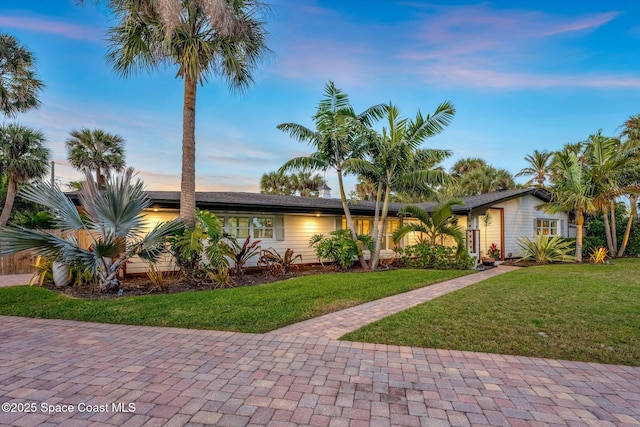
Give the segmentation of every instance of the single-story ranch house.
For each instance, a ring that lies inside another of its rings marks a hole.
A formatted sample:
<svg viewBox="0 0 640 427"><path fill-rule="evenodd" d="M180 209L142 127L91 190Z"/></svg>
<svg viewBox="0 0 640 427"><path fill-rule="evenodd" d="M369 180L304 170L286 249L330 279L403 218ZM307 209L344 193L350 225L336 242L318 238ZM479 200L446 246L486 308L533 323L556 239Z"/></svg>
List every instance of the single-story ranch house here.
<svg viewBox="0 0 640 427"><path fill-rule="evenodd" d="M197 192L196 197L197 208L211 211L222 220L226 231L242 240L248 236L261 240L260 246L264 249L273 248L282 254L289 247L302 256L302 263L319 263L313 249L307 244L314 234L327 234L337 229L346 228L341 199L332 198L326 191L318 198L238 192ZM536 207L550 198L549 193L541 189L529 188L496 192L463 198L463 204L454 206L453 211L459 218L459 225L467 232L467 249L470 255L475 257L486 256L488 248L494 244L500 249L500 259L519 257L521 250L516 242L522 237L532 238L536 234L571 236L568 214L549 214ZM169 220L179 215L180 192L148 191L147 195L153 203L147 218L150 223ZM373 221L375 203L368 201L352 201L349 206L359 233L369 234ZM394 257L391 235L405 219L398 217L398 211L405 205L393 203L389 207L389 216L384 236L382 258ZM148 270L148 265L134 258L126 267L126 274L143 273ZM433 202L416 204L429 212L437 205ZM413 239L409 236L400 246L408 244ZM167 269L169 264L160 268Z"/></svg>

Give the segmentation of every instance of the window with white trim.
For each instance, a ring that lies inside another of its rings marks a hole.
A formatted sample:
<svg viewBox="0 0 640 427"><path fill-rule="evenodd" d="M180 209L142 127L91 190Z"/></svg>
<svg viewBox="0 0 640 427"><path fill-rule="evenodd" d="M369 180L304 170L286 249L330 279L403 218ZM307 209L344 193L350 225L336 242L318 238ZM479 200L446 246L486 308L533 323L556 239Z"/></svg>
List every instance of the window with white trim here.
<svg viewBox="0 0 640 427"><path fill-rule="evenodd" d="M249 236L256 239L274 239L274 218L269 216L227 216L222 220L225 231L238 239L245 239Z"/></svg>
<svg viewBox="0 0 640 427"><path fill-rule="evenodd" d="M559 220L555 219L536 219L535 228L535 235L547 235L554 236L559 235Z"/></svg>
<svg viewBox="0 0 640 427"><path fill-rule="evenodd" d="M400 242L397 244L393 242L393 234L400 226L400 220L396 219L391 219L387 218L384 230L384 235L382 243L382 249L390 250L397 246L400 246Z"/></svg>

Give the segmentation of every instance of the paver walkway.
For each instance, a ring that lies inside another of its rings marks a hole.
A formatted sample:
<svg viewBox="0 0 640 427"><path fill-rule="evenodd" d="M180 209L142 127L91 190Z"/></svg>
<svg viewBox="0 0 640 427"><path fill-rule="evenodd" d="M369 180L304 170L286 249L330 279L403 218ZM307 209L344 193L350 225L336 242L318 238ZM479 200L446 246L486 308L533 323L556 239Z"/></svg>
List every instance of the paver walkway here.
<svg viewBox="0 0 640 427"><path fill-rule="evenodd" d="M4 275L0 275L0 287L7 286L24 285L28 284L34 274L26 274Z"/></svg>
<svg viewBox="0 0 640 427"><path fill-rule="evenodd" d="M0 385L0 424L20 426L53 425L212 425L229 426L262 425L373 426L396 425L410 426L523 425L607 426L640 425L640 368L456 351L425 349L338 341L330 337L340 332L309 328L289 327L266 334L252 334L88 323L0 316ZM22 412L5 412L5 404ZM367 304L364 312L374 312L373 306ZM322 325L328 319L320 318L315 326ZM416 303L416 293L410 303Z"/></svg>

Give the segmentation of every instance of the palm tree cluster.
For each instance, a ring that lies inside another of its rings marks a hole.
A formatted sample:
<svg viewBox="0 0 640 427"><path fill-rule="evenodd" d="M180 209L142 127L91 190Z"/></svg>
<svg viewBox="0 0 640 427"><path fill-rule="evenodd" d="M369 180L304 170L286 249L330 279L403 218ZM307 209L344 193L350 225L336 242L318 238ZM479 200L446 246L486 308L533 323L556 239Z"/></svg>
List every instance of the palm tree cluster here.
<svg viewBox="0 0 640 427"><path fill-rule="evenodd" d="M472 158L459 159L450 169L450 174L452 178L452 184L443 190L447 193L458 197L478 195L496 191L500 191L513 189L518 187L514 181L513 177L510 172L505 169L492 167L484 160L480 158Z"/></svg>
<svg viewBox="0 0 640 427"><path fill-rule="evenodd" d="M552 153L536 151L525 158L529 165L517 175L533 175L530 183L534 182L536 186L548 189L552 195L552 201L541 206L550 213L569 212L574 214L576 229L576 261L582 261L583 228L586 215L601 215L604 222L607 245L610 256L620 256L624 254L636 213L638 196L640 190L640 115L628 118L619 137L606 137L599 131L591 135L585 141L565 145L562 150ZM621 197L627 197L631 210L622 242L618 243L615 210L617 203Z"/></svg>
<svg viewBox="0 0 640 427"><path fill-rule="evenodd" d="M279 171L273 171L262 175L260 182L261 193L265 194L296 195L304 197L319 197L320 190L325 183L324 179L318 174L312 174L307 171L300 171L294 174L289 174Z"/></svg>
<svg viewBox="0 0 640 427"><path fill-rule="evenodd" d="M7 189L6 196L0 217L0 228L5 226L11 214L16 194L24 183L44 176L48 170L50 151L44 146L45 138L42 132L16 123L4 124L0 128L0 178L7 183ZM0 34L0 109L5 117L13 118L19 113L28 111L39 106L38 95L44 87L43 82L39 80L36 74L33 54L12 36L7 34Z"/></svg>
<svg viewBox="0 0 640 427"><path fill-rule="evenodd" d="M425 194L431 192L433 187L445 183L447 179L446 175L437 164L450 155L449 150L421 149L424 140L441 132L451 121L455 113L453 105L449 101L442 102L430 116L418 112L413 120L401 117L398 108L391 103L374 105L358 115L354 110L347 95L330 81L326 84L324 97L319 103L314 118L315 130L296 123L283 123L277 127L299 141L309 143L316 151L309 155L290 159L278 171L284 173L291 170L313 171L335 169L347 226L354 241L358 242L358 236L350 211L349 204L344 187L344 175L349 174L357 175L371 183L375 189L376 205L372 236L375 246L368 263L361 250L358 256L361 266L365 269L376 268L379 261L382 240L390 199L393 192L403 190ZM386 124L380 133L373 129L374 122L386 117Z"/></svg>

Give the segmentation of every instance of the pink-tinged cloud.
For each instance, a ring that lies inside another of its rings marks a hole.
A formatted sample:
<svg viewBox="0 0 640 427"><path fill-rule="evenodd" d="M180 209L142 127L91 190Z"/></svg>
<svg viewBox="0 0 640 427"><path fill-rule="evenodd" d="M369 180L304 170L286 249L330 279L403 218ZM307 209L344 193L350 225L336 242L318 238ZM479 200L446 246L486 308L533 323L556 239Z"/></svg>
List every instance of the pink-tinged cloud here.
<svg viewBox="0 0 640 427"><path fill-rule="evenodd" d="M437 14L424 17L414 30L414 37L417 41L404 50L400 57L417 59L445 57L449 58L453 56L486 53L496 54L531 49L532 45L544 43L551 37L581 31L595 30L616 18L618 12L611 12L581 17L565 17L551 16L536 12L501 11L489 9L484 6L448 7Z"/></svg>
<svg viewBox="0 0 640 427"><path fill-rule="evenodd" d="M620 13L612 12L575 17L555 16L538 12L491 9L485 5L472 6L432 7L414 27L413 41L405 45L398 58L406 63L406 71L422 76L428 83L449 86L458 86L521 89L563 86L580 87L622 87L637 88L637 81L635 77L598 76L579 74L575 76L557 75L536 71L540 65L556 62L565 64L572 59L579 62L580 48L572 50L563 42L568 34L589 31L599 28L615 19ZM525 73L518 70L530 70Z"/></svg>
<svg viewBox="0 0 640 427"><path fill-rule="evenodd" d="M544 35L554 35L572 32L593 30L599 28L615 19L620 14L617 12L609 12L579 19L575 21L564 24L557 24L551 27Z"/></svg>
<svg viewBox="0 0 640 427"><path fill-rule="evenodd" d="M67 23L50 19L44 19L35 17L15 16L0 16L0 26L2 27L33 31L65 37L78 40L84 40L94 42L101 42L104 38L102 32L95 29Z"/></svg>
<svg viewBox="0 0 640 427"><path fill-rule="evenodd" d="M274 71L282 77L299 80L316 80L325 81L329 79L349 86L366 84L368 77L374 74L373 65L368 59L372 54L369 46L355 42L334 42L330 40L313 39L294 43L288 46L286 56L281 57L279 63Z"/></svg>
<svg viewBox="0 0 640 427"><path fill-rule="evenodd" d="M406 15L412 17L403 22L386 26L351 22L347 18L313 4L308 7L295 6L292 13L300 24L294 33L284 37L277 48L279 63L272 71L284 78L302 81L325 81L329 79L351 86L374 86L387 77L411 76L431 67L437 71L429 73L444 79L444 83L460 84L467 86L516 87L524 80L521 74L509 70L536 69L538 64L575 56L576 51L562 53L563 44L556 41L566 35L595 30L614 20L620 13L612 12L579 16L560 16L534 11L494 9L486 4L463 6L443 6L424 3L405 3L400 5L419 12ZM537 76L531 71L531 78L541 86L554 86L557 79L552 76ZM598 79L583 78L589 87L597 84ZM635 85L633 79L624 79L626 85ZM436 70L448 70L452 73L441 73ZM616 78L608 78L604 81L614 82Z"/></svg>
<svg viewBox="0 0 640 427"><path fill-rule="evenodd" d="M560 74L556 75L548 74L522 73L470 67L462 65L444 64L426 66L417 72L427 84L437 84L444 87L449 86L454 87L465 86L492 89L541 89L559 87L605 88L620 89L640 89L640 77L625 75L583 74L570 75Z"/></svg>

